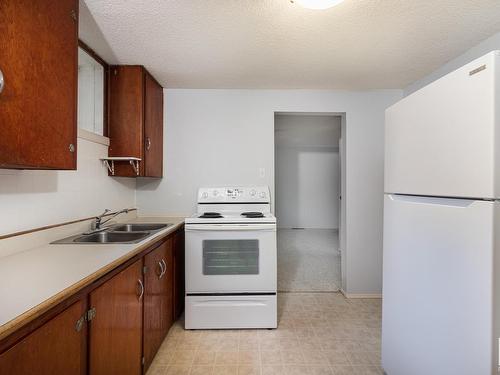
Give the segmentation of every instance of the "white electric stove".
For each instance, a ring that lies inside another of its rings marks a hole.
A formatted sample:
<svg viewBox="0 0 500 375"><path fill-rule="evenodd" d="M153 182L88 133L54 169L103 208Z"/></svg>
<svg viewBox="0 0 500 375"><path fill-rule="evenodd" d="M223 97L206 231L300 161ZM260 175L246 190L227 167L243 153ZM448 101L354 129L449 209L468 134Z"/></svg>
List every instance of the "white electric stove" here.
<svg viewBox="0 0 500 375"><path fill-rule="evenodd" d="M271 212L269 187L221 187L219 188L200 188L198 194L198 213L185 221L186 244L186 266L185 329L273 328L277 328L277 270L276 219Z"/></svg>

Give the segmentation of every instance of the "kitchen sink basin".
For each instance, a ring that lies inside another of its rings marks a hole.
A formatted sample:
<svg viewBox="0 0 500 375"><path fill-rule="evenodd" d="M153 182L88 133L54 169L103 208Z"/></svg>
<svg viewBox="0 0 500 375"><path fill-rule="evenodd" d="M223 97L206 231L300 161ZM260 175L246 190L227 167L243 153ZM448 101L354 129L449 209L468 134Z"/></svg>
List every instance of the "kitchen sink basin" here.
<svg viewBox="0 0 500 375"><path fill-rule="evenodd" d="M121 232L104 231L88 234L77 235L53 242L53 244L126 244L137 243L141 241L152 234L152 233L144 231L140 232Z"/></svg>
<svg viewBox="0 0 500 375"><path fill-rule="evenodd" d="M121 233L104 231L87 235L83 235L74 239L73 242L82 243L130 243L139 242L151 234L148 232L135 232L131 233L119 232Z"/></svg>
<svg viewBox="0 0 500 375"><path fill-rule="evenodd" d="M52 244L130 244L137 243L161 230L171 226L174 224L144 223L130 223L128 224L118 224L93 233L76 235L56 241L52 242Z"/></svg>
<svg viewBox="0 0 500 375"><path fill-rule="evenodd" d="M116 232L127 232L148 231L158 231L166 228L170 226L172 226L172 224L163 224L143 223L135 223L131 224L122 224L111 227L111 231Z"/></svg>

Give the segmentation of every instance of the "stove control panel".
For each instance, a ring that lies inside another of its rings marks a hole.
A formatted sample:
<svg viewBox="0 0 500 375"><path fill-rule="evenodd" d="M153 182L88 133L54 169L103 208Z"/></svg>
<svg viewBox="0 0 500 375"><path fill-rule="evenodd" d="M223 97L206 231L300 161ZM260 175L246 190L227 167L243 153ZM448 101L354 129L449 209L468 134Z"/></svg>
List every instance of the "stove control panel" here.
<svg viewBox="0 0 500 375"><path fill-rule="evenodd" d="M226 195L227 197L235 199L243 195L244 191L243 189L237 188L227 188L226 191Z"/></svg>
<svg viewBox="0 0 500 375"><path fill-rule="evenodd" d="M253 202L258 203L270 203L270 193L269 189L266 185L265 187L227 187L205 188L200 188L198 194L198 203L224 203L228 202L251 203Z"/></svg>

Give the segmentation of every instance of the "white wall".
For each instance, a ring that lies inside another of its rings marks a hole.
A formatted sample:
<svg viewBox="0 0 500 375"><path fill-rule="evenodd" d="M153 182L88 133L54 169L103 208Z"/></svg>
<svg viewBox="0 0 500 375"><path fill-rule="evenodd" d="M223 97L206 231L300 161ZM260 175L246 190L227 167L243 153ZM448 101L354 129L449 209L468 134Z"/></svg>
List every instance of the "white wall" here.
<svg viewBox="0 0 500 375"><path fill-rule="evenodd" d="M437 79L457 69L479 57L484 55L493 50L500 50L500 32L490 37L442 66L427 76L413 83L404 89L404 95L406 96L419 89L427 85Z"/></svg>
<svg viewBox="0 0 500 375"><path fill-rule="evenodd" d="M164 175L162 180L142 179L137 182L137 204L141 212L155 214L162 213L193 214L196 206L197 187L230 184L242 185L267 184L274 192L274 112L317 112L346 113L346 212L346 237L347 255L345 271L347 280L346 291L350 293L381 293L382 251L384 110L402 97L401 90L380 90L364 92L293 90L165 90ZM260 177L260 168L265 168L265 177Z"/></svg>
<svg viewBox="0 0 500 375"><path fill-rule="evenodd" d="M0 235L2 235L44 226L93 216L102 212L104 208L119 209L126 207L135 207L135 180L123 178L110 178L98 158L107 156L107 146L78 138L78 171L42 171L20 170L0 170Z"/></svg>
<svg viewBox="0 0 500 375"><path fill-rule="evenodd" d="M275 212L278 219L278 228L292 228L296 227L307 228L337 229L339 218L340 170L338 141L340 137L341 123L341 116L335 116L280 114L275 116L275 187L276 207Z"/></svg>

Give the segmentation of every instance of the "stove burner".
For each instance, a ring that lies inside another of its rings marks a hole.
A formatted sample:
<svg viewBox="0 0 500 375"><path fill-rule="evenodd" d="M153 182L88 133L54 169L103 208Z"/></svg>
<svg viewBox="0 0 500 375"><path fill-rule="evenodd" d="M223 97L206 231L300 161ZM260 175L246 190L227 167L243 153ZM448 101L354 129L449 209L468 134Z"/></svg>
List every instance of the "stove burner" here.
<svg viewBox="0 0 500 375"><path fill-rule="evenodd" d="M240 215L247 217L248 218L260 218L264 217L264 214L261 212L244 212Z"/></svg>
<svg viewBox="0 0 500 375"><path fill-rule="evenodd" d="M223 217L220 213L216 212L206 212L199 216L199 218L221 218Z"/></svg>

